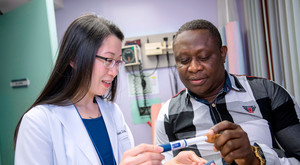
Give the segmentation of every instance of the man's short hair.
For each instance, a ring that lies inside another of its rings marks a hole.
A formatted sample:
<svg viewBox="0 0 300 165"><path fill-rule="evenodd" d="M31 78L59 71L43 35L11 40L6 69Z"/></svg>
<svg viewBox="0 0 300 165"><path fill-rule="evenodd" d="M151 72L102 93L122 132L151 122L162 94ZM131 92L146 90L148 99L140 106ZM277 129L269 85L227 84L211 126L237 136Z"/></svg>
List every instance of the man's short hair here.
<svg viewBox="0 0 300 165"><path fill-rule="evenodd" d="M194 20L187 22L181 26L175 35L174 39L174 43L179 34L185 31L192 30L205 30L205 29L209 31L212 35L216 39L218 47L221 48L222 46L222 42L220 34L217 28L210 22L206 20L200 19L196 19L198 20Z"/></svg>

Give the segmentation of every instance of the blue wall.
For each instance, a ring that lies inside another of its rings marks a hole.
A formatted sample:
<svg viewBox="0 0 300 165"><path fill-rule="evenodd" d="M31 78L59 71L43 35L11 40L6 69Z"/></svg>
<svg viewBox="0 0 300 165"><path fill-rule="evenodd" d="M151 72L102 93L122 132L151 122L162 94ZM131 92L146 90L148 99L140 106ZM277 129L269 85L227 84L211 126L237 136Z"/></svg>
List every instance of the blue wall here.
<svg viewBox="0 0 300 165"><path fill-rule="evenodd" d="M20 117L34 101L48 79L57 48L57 39L53 1L51 0L32 0L21 7L0 16L0 75L1 79L0 84L0 131L0 160L2 165L12 165L14 156L13 146L13 138L14 130ZM31 81L29 87L25 88L10 88L10 82L12 79L28 78Z"/></svg>

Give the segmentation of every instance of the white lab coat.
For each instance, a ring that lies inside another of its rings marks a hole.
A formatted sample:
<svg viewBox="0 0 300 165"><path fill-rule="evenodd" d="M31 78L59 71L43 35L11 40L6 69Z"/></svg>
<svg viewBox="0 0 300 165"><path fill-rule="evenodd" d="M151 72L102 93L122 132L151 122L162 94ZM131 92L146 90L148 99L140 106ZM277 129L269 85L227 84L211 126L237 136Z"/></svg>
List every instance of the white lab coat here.
<svg viewBox="0 0 300 165"><path fill-rule="evenodd" d="M19 131L18 136L15 153L15 165L72 165L99 165L101 162L91 140L77 111L73 105L66 106L44 105L40 105L33 108L25 114L22 120ZM108 133L116 162L118 163L121 161L123 153L134 146L133 137L125 121L122 113L116 104L107 102L98 97L97 99L98 105L101 111Z"/></svg>

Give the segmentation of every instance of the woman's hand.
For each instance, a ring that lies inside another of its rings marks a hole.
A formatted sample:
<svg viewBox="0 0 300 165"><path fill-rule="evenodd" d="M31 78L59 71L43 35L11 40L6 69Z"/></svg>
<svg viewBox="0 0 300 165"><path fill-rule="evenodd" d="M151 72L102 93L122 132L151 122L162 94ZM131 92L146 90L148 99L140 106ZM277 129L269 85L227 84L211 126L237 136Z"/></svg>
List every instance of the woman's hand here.
<svg viewBox="0 0 300 165"><path fill-rule="evenodd" d="M181 151L177 156L165 163L165 165L204 165L207 161L204 159L199 157L192 151Z"/></svg>
<svg viewBox="0 0 300 165"><path fill-rule="evenodd" d="M141 144L131 149L124 152L123 157L120 163L120 165L138 165L142 164L146 165L147 164L155 165L159 165L163 164L160 162L165 158L161 153L163 150L163 148L155 145L147 144Z"/></svg>

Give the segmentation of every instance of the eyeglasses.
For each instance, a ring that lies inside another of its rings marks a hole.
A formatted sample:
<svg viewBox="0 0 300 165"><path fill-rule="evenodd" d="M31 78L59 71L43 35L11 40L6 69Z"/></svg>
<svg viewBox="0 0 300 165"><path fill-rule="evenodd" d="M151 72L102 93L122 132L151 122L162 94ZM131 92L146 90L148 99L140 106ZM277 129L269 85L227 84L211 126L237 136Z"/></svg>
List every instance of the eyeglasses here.
<svg viewBox="0 0 300 165"><path fill-rule="evenodd" d="M104 66L108 68L112 68L116 65L115 64L119 67L124 65L125 63L124 61L120 60L115 60L111 58L101 57L103 56L96 55L96 57L104 60Z"/></svg>

